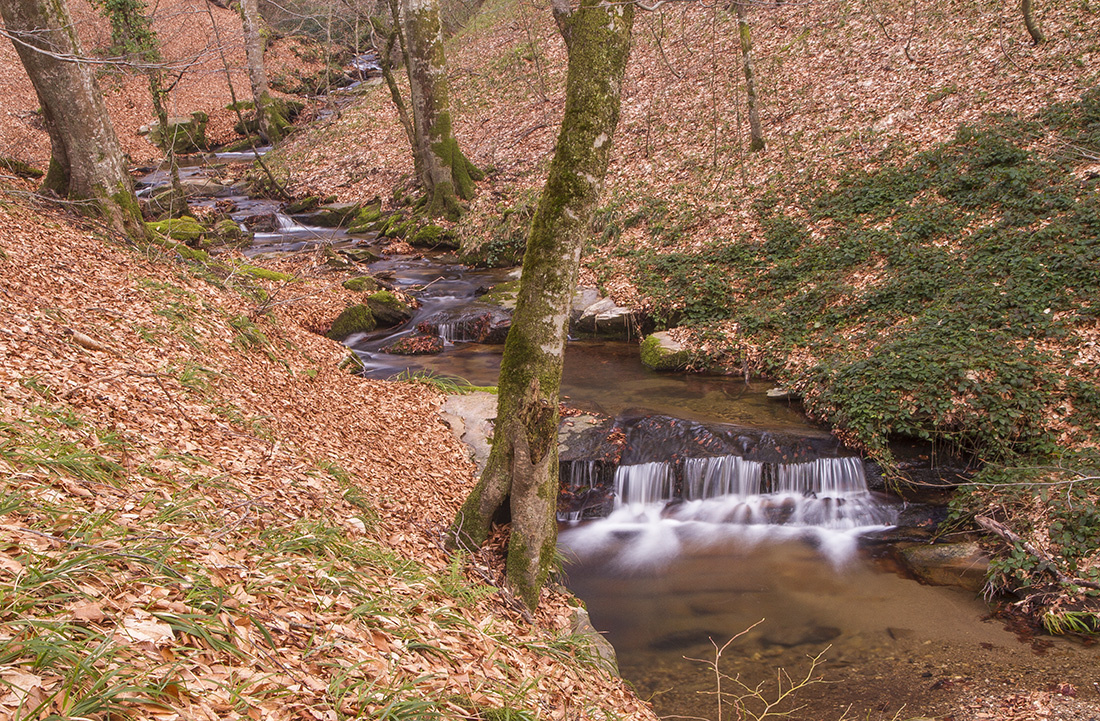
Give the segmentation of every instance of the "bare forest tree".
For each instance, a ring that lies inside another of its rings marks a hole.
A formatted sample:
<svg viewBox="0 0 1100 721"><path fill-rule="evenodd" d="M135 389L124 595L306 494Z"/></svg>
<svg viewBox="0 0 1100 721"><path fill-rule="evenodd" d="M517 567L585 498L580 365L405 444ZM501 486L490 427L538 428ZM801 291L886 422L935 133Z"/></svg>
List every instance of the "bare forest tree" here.
<svg viewBox="0 0 1100 721"><path fill-rule="evenodd" d="M575 11L563 0L555 0L554 12L569 52L565 110L549 175L533 220L523 264L518 300L503 356L499 382L497 424L488 465L454 521L454 542L460 546L479 545L488 537L493 518L507 502L512 519L507 561L508 582L530 609L535 607L554 559L556 543L557 454L558 407L568 313L578 274L583 243L588 234L607 170L612 140L619 119L622 83L629 54L635 7L633 3L612 3L605 0L583 0Z"/></svg>
<svg viewBox="0 0 1100 721"><path fill-rule="evenodd" d="M91 66L82 60L83 54L65 0L0 0L0 10L6 29L35 88L51 141L51 163L42 188L68 199L89 201L112 228L132 238L145 238L146 232L119 144Z"/></svg>
<svg viewBox="0 0 1100 721"><path fill-rule="evenodd" d="M1021 9L1026 27L1033 41L1033 44L1037 45L1044 42L1045 38L1037 22L1034 17L1032 4L1032 0L1021 0Z"/></svg>
<svg viewBox="0 0 1100 721"><path fill-rule="evenodd" d="M240 6L246 59L253 99L253 106L259 135L264 142L273 143L285 136L289 125L284 114L280 112L271 95L264 63L264 44L261 30L263 21L260 14L258 0L241 0Z"/></svg>
<svg viewBox="0 0 1100 721"><path fill-rule="evenodd" d="M461 212L460 200L473 198L474 182L482 177L482 173L463 154L453 133L441 22L435 0L397 0L394 4L398 14L394 21L399 24L410 88L414 142L413 150L420 182L426 194L425 210L430 215L457 219Z"/></svg>
<svg viewBox="0 0 1100 721"><path fill-rule="evenodd" d="M745 77L748 109L748 116L751 136L750 151L755 152L764 150L766 146L761 125L755 81L751 40L751 31L747 16L746 3L739 0L734 3L738 23L743 71Z"/></svg>

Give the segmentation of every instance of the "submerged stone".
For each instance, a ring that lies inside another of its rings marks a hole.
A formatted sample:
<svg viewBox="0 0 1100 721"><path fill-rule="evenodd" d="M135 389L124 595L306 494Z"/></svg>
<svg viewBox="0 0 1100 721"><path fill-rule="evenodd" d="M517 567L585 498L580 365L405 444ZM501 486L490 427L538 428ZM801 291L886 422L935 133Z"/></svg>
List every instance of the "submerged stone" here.
<svg viewBox="0 0 1100 721"><path fill-rule="evenodd" d="M920 545L914 545L898 549L899 557L906 567L916 578L930 585L956 586L979 593L984 588L988 571L989 559L976 542L959 543Z"/></svg>

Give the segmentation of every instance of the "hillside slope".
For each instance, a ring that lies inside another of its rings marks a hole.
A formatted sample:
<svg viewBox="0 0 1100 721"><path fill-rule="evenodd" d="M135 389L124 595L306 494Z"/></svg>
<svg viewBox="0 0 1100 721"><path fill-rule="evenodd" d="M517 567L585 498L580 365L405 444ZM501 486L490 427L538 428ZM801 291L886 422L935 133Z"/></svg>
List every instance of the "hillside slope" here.
<svg viewBox="0 0 1100 721"><path fill-rule="evenodd" d="M106 241L47 208L26 206L8 186L0 213L0 651L0 717L58 717L338 719L361 715L396 717L534 718L650 718L653 714L602 668L585 640L572 635L569 598L549 591L536 619L525 619L516 602L493 586L502 571L494 555L447 560L441 536L473 478L467 451L447 431L437 413L441 398L427 386L366 381L338 368L346 349L316 334L346 303L339 279L299 263L297 282L253 281L222 263L189 265L158 246L138 248Z"/></svg>

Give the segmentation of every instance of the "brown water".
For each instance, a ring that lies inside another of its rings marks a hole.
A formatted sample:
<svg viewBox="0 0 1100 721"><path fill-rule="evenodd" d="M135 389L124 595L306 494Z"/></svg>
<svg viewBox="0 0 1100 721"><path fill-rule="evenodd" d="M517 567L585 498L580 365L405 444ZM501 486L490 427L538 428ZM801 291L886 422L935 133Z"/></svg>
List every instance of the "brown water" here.
<svg viewBox="0 0 1100 721"><path fill-rule="evenodd" d="M621 672L643 698L651 700L660 715L716 719L714 662L716 649L740 633L722 655L719 667L728 677L723 690L737 691L736 677L752 688L763 682L767 699L776 698L776 674L782 670L797 682L811 672L811 658L821 653L821 661L811 675L823 681L803 688L782 709L805 705L792 719L856 719L903 718L947 713L969 694L989 694L1022 687L1039 688L1070 682L1081 696L1096 699L1100 652L1062 639L1045 640L1041 655L990 618L986 604L974 594L951 588L925 586L896 574L890 566L862 552L840 567L829 562L812 541L776 539L754 543L733 536L726 541L686 546L668 564L626 571L613 561L616 551L568 566L568 586L587 604L594 626L605 633L618 652ZM570 531L564 531L563 544L568 548ZM727 707L724 718L737 718Z"/></svg>

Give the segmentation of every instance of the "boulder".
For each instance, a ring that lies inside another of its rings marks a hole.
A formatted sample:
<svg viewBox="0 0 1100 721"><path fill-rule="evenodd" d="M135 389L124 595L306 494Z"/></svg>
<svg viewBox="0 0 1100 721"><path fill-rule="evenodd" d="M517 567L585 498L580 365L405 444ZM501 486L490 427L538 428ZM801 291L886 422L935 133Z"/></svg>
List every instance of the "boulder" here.
<svg viewBox="0 0 1100 721"><path fill-rule="evenodd" d="M580 333L605 337L628 339L635 334L636 322L635 316L631 309L619 306L609 298L601 298L583 309L575 318L572 324L572 331Z"/></svg>
<svg viewBox="0 0 1100 721"><path fill-rule="evenodd" d="M984 588L988 572L989 560L976 542L958 543L932 544L919 544L899 548L898 553L903 564L919 580L930 585L956 586L979 593Z"/></svg>
<svg viewBox="0 0 1100 721"><path fill-rule="evenodd" d="M418 228L408 236L408 242L412 245L418 247L453 249L457 249L459 244L450 231L436 224L426 224Z"/></svg>
<svg viewBox="0 0 1100 721"><path fill-rule="evenodd" d="M189 116L176 116L168 118L166 127L162 129L159 122L155 122L146 127L150 140L166 151L170 148L175 154L184 154L198 152L208 149L208 144L205 133L209 117L205 112L195 111Z"/></svg>
<svg viewBox="0 0 1100 721"><path fill-rule="evenodd" d="M669 371L682 370L686 368L691 359L690 352L681 344L670 337L668 331L662 331L647 336L641 345L640 355L642 364L653 370L662 371Z"/></svg>
<svg viewBox="0 0 1100 721"><path fill-rule="evenodd" d="M278 227L277 215L273 212L265 212L247 216L241 220L252 232L261 232L265 233L274 232Z"/></svg>
<svg viewBox="0 0 1100 721"><path fill-rule="evenodd" d="M479 391L462 395L451 395L446 398L440 414L448 425L453 435L468 446L479 473L484 470L490 452L493 426L497 410L497 394L485 391Z"/></svg>
<svg viewBox="0 0 1100 721"><path fill-rule="evenodd" d="M307 212L301 212L294 214L294 218L302 224L330 228L342 227L352 224L360 210L359 204L353 203L330 203Z"/></svg>
<svg viewBox="0 0 1100 721"><path fill-rule="evenodd" d="M341 341L355 333L363 333L372 331L378 326L369 306L362 304L356 304L344 310L333 323L326 336L334 340Z"/></svg>
<svg viewBox="0 0 1100 721"><path fill-rule="evenodd" d="M373 292L379 289L378 283L371 276L361 276L345 280L341 285L346 289L355 292Z"/></svg>
<svg viewBox="0 0 1100 721"><path fill-rule="evenodd" d="M367 298L367 305L379 327L391 327L399 325L411 319L412 313L410 306L399 298L393 292L383 290L375 292Z"/></svg>

